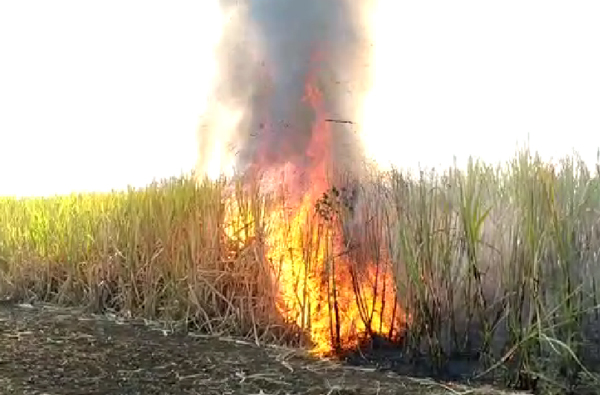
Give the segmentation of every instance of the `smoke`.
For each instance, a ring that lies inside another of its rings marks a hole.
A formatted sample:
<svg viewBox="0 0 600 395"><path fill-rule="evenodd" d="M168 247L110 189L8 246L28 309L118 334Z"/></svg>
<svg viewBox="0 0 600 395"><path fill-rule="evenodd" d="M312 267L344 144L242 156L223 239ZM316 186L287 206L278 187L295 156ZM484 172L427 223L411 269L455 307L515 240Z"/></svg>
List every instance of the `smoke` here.
<svg viewBox="0 0 600 395"><path fill-rule="evenodd" d="M214 177L220 173L243 172L253 167L274 168L292 164L296 169L310 169L318 159L308 153L309 145L314 136L315 112L304 99L306 81L310 77L323 96L322 111L326 112L331 135L329 154L337 169L352 171L362 158L362 146L355 119L361 108L363 98L369 86L367 70L371 52L364 22L365 3L352 0L249 0L244 2L233 0L219 0L224 20L222 36L216 50L217 74L214 80L204 124L199 134L199 172Z"/></svg>

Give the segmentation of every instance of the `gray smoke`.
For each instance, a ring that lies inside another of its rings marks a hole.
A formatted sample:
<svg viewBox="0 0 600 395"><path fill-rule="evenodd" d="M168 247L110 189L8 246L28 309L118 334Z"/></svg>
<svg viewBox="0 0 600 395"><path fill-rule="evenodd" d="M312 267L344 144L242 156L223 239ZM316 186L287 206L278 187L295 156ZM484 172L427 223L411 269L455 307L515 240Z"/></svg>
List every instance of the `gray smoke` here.
<svg viewBox="0 0 600 395"><path fill-rule="evenodd" d="M353 121L368 85L366 68L370 53L370 46L366 38L366 30L360 22L365 5L359 6L357 0L220 0L222 10L230 18L217 52L218 76L211 96L205 124L199 136L200 145L199 166L201 172L210 160L216 138L226 140L227 150L235 156L235 167L242 172L253 166L279 166L289 162L302 169L309 169L315 159L306 154L311 140L315 115L309 104L303 101L306 80L311 74L316 77L319 90L323 93L325 111L334 122L329 123L332 133L331 155L336 167L345 171L353 171L353 166L361 161L362 151L356 124L348 123ZM240 110L242 115L237 126L228 132L219 128L212 112L218 106Z"/></svg>

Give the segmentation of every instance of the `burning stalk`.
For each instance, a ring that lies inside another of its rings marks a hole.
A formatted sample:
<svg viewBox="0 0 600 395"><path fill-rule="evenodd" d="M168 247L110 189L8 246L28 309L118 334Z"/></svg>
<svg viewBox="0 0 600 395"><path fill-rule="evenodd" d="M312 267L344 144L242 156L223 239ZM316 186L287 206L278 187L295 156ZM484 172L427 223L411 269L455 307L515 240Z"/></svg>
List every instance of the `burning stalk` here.
<svg viewBox="0 0 600 395"><path fill-rule="evenodd" d="M328 290L328 296L332 294L333 296L333 307L335 315L335 331L332 335L332 340L334 349L338 354L341 350L342 345L341 341L340 314L337 295L336 276L335 277L336 270L335 261L335 257L331 257L331 273L328 273L328 278L330 278L332 286L330 290ZM329 309L332 309L331 303L329 303ZM330 324L333 330L333 325ZM328 301L331 299L328 297Z"/></svg>

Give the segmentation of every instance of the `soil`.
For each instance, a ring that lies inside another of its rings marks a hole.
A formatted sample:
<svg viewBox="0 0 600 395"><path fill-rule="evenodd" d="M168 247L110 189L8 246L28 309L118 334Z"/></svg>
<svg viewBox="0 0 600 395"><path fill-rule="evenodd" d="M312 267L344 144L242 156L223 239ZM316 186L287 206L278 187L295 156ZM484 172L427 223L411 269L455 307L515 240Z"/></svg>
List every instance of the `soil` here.
<svg viewBox="0 0 600 395"><path fill-rule="evenodd" d="M312 358L302 351L278 347L258 346L245 341L228 338L180 333L157 323L137 320L126 320L110 314L100 316L86 313L82 310L45 305L18 304L2 302L0 306L0 394L244 394L267 395L274 394L378 394L501 394L502 392L489 388L469 389L460 385L407 377L366 368L345 366L337 362Z"/></svg>

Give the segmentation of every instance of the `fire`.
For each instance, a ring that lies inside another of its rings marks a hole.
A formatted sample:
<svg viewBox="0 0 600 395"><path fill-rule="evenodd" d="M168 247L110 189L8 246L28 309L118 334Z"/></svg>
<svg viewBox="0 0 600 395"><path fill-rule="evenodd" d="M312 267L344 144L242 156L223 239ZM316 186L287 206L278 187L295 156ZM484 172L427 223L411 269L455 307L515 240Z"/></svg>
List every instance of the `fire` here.
<svg viewBox="0 0 600 395"><path fill-rule="evenodd" d="M389 264L371 264L362 269L349 257L336 224L321 218L315 211L315 193L308 193L296 209L282 205L268 213L265 223L266 261L270 263L272 277L278 289L277 304L278 312L287 323L294 325L310 339L313 354L323 355L357 347L362 336L376 335L393 338L401 334L403 316L396 299L394 280ZM242 247L256 236L253 224L255 220L234 201L230 201L227 212L228 236Z"/></svg>
<svg viewBox="0 0 600 395"><path fill-rule="evenodd" d="M289 322L293 322L302 330L309 334L315 354L321 354L348 349L357 346L361 335L378 333L388 337L394 330L394 314L395 296L391 273L376 273L377 269L373 266L369 267L366 273L359 273L351 261L340 254L336 246L339 242L334 227L326 227L318 223L310 224L313 213L314 204L310 195L305 198L300 208L293 217L289 226L282 226L282 222L273 222L269 242L269 256L279 288L279 311ZM385 307L386 297L389 305Z"/></svg>
<svg viewBox="0 0 600 395"><path fill-rule="evenodd" d="M351 254L349 243L344 239L341 229L343 214L334 210L332 217L321 216L315 208L320 197L330 189L327 175L331 165L330 151L331 137L322 95L314 72L306 79L304 102L312 108L314 116L312 139L306 154L311 160L309 169L311 188L307 191L295 191L301 195L299 206L287 207L283 204L267 214L265 229L266 258L270 265L273 279L278 289L277 304L278 313L290 324L294 325L310 338L313 353L320 355L347 350L359 345L361 337L378 334L385 337L394 337L400 335L403 317L398 305L390 262L376 262L365 254ZM239 205L231 204L231 208L227 213L227 223L235 225L227 233L242 240L254 236L254 229L245 229L245 235L238 234L252 218L241 219ZM356 256L362 256L366 262L357 262Z"/></svg>

